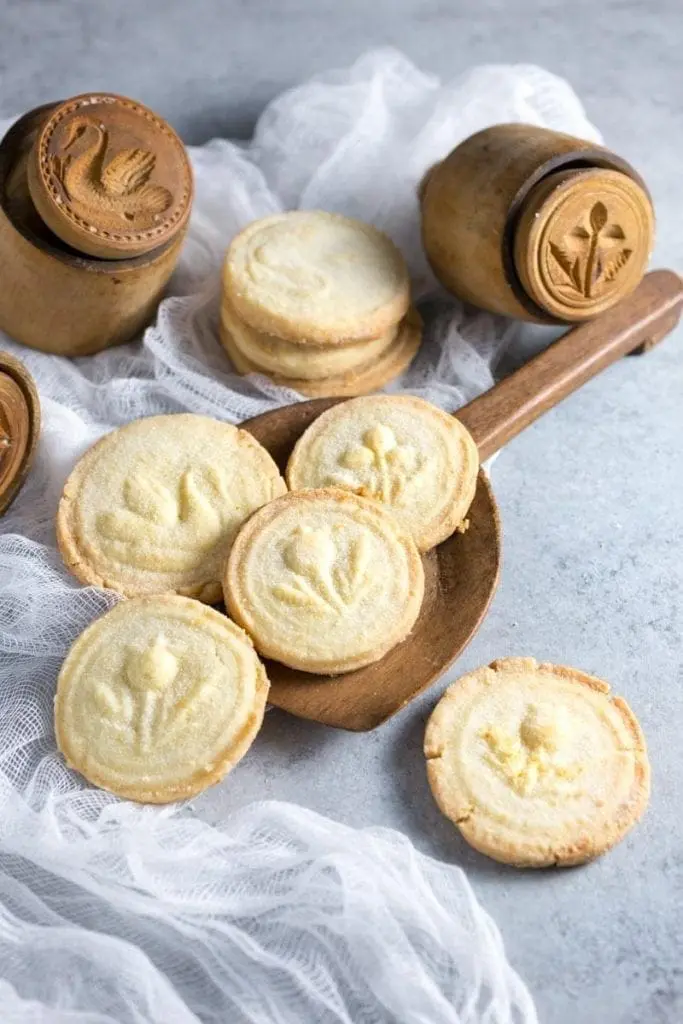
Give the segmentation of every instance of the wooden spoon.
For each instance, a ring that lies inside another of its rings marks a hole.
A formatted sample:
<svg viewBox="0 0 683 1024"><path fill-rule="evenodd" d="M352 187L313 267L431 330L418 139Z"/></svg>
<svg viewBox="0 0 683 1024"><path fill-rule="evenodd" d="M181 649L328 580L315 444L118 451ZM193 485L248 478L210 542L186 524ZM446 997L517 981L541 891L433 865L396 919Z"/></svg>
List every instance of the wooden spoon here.
<svg viewBox="0 0 683 1024"><path fill-rule="evenodd" d="M336 677L315 676L271 662L266 666L271 683L269 702L295 715L345 729L360 731L374 729L437 680L466 647L487 611L498 582L501 557L501 530L498 510L488 479L482 471L469 516L471 526L465 534L456 534L424 556L425 596L420 616L410 636L374 665ZM592 321L573 328L551 346L456 414L472 433L484 461L545 412L621 356L652 347L674 328L679 319L683 297L683 281L672 271L660 270L649 273L630 296ZM243 424L269 451L282 470L300 434L326 409L344 399L320 399L287 406L252 419Z"/></svg>

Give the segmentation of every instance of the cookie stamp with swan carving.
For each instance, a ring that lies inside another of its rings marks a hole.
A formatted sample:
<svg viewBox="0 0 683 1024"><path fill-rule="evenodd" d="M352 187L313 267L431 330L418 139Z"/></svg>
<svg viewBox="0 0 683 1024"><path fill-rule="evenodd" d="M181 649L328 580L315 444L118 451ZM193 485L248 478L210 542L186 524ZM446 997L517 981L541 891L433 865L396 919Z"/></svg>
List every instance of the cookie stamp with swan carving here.
<svg viewBox="0 0 683 1024"><path fill-rule="evenodd" d="M225 616L189 598L169 596L134 599L120 603L86 629L72 646L60 672L55 703L55 724L58 745L69 765L93 783L123 797L144 802L163 803L190 797L221 779L248 749L262 722L268 689L267 675L247 635Z"/></svg>
<svg viewBox="0 0 683 1024"><path fill-rule="evenodd" d="M42 219L59 238L79 251L101 258L118 259L145 253L166 243L186 223L191 207L192 179L189 161L181 141L168 124L143 105L123 97L106 94L87 94L58 105L40 130L28 162L28 182L31 196Z"/></svg>
<svg viewBox="0 0 683 1024"><path fill-rule="evenodd" d="M371 664L406 637L418 617L424 590L424 573L419 554L410 534L379 504L335 488L289 494L274 501L252 516L240 531L229 555L224 582L225 602L233 618L249 632L259 653L302 671L335 674Z"/></svg>

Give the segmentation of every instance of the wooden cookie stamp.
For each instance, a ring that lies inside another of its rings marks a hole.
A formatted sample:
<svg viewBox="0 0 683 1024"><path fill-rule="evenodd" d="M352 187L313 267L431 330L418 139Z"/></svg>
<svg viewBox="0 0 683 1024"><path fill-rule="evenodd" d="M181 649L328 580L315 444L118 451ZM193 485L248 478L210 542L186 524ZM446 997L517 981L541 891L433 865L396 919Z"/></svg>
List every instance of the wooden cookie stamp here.
<svg viewBox="0 0 683 1024"><path fill-rule="evenodd" d="M36 388L31 376L21 363L5 352L0 352L0 516L4 513L11 503L25 480L33 460L40 431L40 406Z"/></svg>
<svg viewBox="0 0 683 1024"><path fill-rule="evenodd" d="M31 111L14 124L0 144L0 257L3 263L3 289L0 298L0 328L17 340L42 351L71 356L87 355L132 339L152 318L179 255L189 217L193 190L190 164L180 140L163 120L136 102L108 94L91 94Z"/></svg>
<svg viewBox="0 0 683 1024"><path fill-rule="evenodd" d="M28 162L28 184L31 197L41 218L58 237L77 250L100 258L117 259L144 253L167 242L188 220L191 198L191 173L188 159L180 139L164 121L142 105L122 97L103 94L87 94L58 105L40 128Z"/></svg>
<svg viewBox="0 0 683 1024"><path fill-rule="evenodd" d="M606 149L572 137L530 125L496 125L465 140L424 178L421 190L423 242L433 270L444 286L463 300L496 313L540 323L572 323L592 318L634 290L646 270L654 240L654 212L646 186L628 163Z"/></svg>

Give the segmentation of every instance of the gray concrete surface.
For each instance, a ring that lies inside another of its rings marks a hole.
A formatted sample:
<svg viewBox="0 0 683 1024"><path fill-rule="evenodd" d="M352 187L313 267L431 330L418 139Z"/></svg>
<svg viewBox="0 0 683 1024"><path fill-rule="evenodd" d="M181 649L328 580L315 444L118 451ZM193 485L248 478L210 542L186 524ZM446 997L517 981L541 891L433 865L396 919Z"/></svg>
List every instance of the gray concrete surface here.
<svg viewBox="0 0 683 1024"><path fill-rule="evenodd" d="M485 625L458 665L456 673L504 654L525 654L570 663L604 676L634 705L649 740L654 773L652 804L643 824L614 852L588 868L535 874L504 870L469 850L436 809L426 786L421 745L424 720L446 681L386 726L367 736L346 735L270 712L256 749L231 779L197 804L198 812L216 820L238 803L264 797L294 800L350 823L391 825L408 833L422 850L465 867L480 898L500 925L512 960L531 986L543 1024L678 1024L683 1018L683 506L683 337L681 331L648 357L622 361L508 446L495 468L494 483L504 520L505 560L502 585ZM581 2L393 0L215 0L96 3L5 0L0 3L0 116L85 89L106 88L138 97L168 117L191 143L219 134L247 134L261 107L274 93L317 70L346 64L371 45L392 42L425 68L450 76L477 62L533 61L569 78L611 146L636 163L651 186L660 218L655 264L683 269L681 182L683 166L683 8L679 0Z"/></svg>

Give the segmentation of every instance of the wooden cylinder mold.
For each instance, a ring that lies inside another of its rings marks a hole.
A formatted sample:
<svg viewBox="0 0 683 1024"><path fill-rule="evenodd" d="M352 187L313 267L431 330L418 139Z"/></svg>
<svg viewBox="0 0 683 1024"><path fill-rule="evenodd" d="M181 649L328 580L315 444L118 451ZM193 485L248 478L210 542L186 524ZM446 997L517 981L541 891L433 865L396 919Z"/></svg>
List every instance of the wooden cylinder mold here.
<svg viewBox="0 0 683 1024"><path fill-rule="evenodd" d="M129 340L151 321L165 286L175 266L186 229L192 197L192 180L189 162L179 139L164 122L138 103L106 94L93 94L31 111L14 124L0 144L0 255L3 287L0 293L0 329L29 347L56 354L80 357Z"/></svg>
<svg viewBox="0 0 683 1024"><path fill-rule="evenodd" d="M426 175L421 192L423 244L434 272L445 287L462 300L493 312L533 322L561 324L586 320L617 302L637 286L647 266L654 239L654 216L651 200L642 179L626 161L600 146L549 130L520 123L493 126L466 139Z"/></svg>

